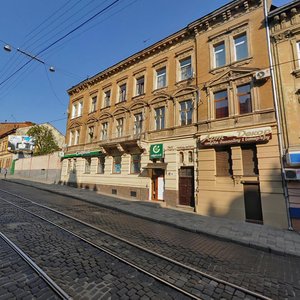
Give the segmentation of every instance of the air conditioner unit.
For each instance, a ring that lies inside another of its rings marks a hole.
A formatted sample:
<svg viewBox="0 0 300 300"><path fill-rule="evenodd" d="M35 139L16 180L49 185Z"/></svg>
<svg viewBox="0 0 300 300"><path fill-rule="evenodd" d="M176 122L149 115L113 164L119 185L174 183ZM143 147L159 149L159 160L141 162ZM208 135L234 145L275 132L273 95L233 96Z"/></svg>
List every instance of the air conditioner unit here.
<svg viewBox="0 0 300 300"><path fill-rule="evenodd" d="M265 69L263 70L257 71L255 74L255 79L258 80L264 79L268 77L270 77L270 69Z"/></svg>
<svg viewBox="0 0 300 300"><path fill-rule="evenodd" d="M286 153L286 159L287 165L292 167L296 166L300 166L300 151L296 151L290 150Z"/></svg>
<svg viewBox="0 0 300 300"><path fill-rule="evenodd" d="M286 180L300 180L300 169L284 169L284 176Z"/></svg>

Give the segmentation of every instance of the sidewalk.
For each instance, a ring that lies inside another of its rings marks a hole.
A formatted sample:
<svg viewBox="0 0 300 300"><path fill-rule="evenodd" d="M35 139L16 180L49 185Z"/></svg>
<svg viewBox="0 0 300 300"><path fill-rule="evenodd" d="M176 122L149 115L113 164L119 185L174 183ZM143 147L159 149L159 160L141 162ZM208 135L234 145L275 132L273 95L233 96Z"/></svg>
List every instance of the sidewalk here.
<svg viewBox="0 0 300 300"><path fill-rule="evenodd" d="M162 207L159 203L141 201L124 199L101 194L88 190L74 188L56 184L48 184L18 179L10 178L7 180L13 182L33 187L58 194L72 197L99 204L103 206L121 211L137 216L191 231L201 233L248 246L279 254L300 256L300 234L292 231L277 229L269 226L247 223L223 218L209 217L198 215L194 213L181 211L176 209Z"/></svg>

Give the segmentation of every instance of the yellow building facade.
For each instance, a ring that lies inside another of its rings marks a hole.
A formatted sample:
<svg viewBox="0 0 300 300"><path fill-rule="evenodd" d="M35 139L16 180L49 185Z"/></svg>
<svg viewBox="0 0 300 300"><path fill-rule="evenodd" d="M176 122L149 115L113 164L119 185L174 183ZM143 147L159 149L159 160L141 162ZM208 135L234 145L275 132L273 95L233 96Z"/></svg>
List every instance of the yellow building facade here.
<svg viewBox="0 0 300 300"><path fill-rule="evenodd" d="M280 158L274 105L270 75L261 77L259 73L269 68L269 63L264 22L263 2L258 0L241 1L235 0L198 20L183 29L69 89L70 100L66 139L68 145L64 154L61 180L63 183L129 198L154 201L162 201L168 206L191 210L203 215L225 217L287 228L286 202L282 187Z"/></svg>
<svg viewBox="0 0 300 300"><path fill-rule="evenodd" d="M295 1L274 10L269 13L269 20L271 35L273 65L276 93L278 100L279 117L281 129L282 153L284 172L289 200L290 212L293 229L300 230L300 124L300 29L300 5L299 1Z"/></svg>

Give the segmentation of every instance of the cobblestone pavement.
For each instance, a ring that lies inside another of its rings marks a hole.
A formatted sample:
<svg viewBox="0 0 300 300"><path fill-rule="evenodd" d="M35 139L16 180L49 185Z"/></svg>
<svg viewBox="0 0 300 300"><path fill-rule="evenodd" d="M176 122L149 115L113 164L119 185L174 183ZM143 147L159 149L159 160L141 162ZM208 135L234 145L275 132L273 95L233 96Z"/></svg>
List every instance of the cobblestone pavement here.
<svg viewBox="0 0 300 300"><path fill-rule="evenodd" d="M264 226L223 218L201 216L197 214L161 207L164 202L137 201L132 199L130 200L99 194L92 191L54 184L47 184L25 180L11 178L5 183L14 182L36 187L42 190L46 190L56 194L66 195L88 201L94 202L113 209L123 211L127 213L162 223L167 224L190 231L202 233L248 246L261 249L270 252L300 256L300 234L292 231L278 229L264 225ZM0 180L0 188L6 181Z"/></svg>
<svg viewBox="0 0 300 300"><path fill-rule="evenodd" d="M3 232L26 253L64 290L75 299L188 299L184 295L162 284L150 277L125 264L105 253L100 251L66 232L59 229L48 223L30 215L0 200L1 205L0 224Z"/></svg>
<svg viewBox="0 0 300 300"><path fill-rule="evenodd" d="M36 298L53 300L62 298L57 296L44 280L15 252L0 236L0 300L15 299L32 299Z"/></svg>
<svg viewBox="0 0 300 300"><path fill-rule="evenodd" d="M218 240L199 234L189 232L144 220L101 207L68 197L50 194L44 191L32 192L31 188L7 184L14 189L15 193L22 191L22 195L56 208L106 230L140 244L162 254L202 270L210 274L257 292L276 299L300 299L300 258L296 257L278 255L228 242Z"/></svg>

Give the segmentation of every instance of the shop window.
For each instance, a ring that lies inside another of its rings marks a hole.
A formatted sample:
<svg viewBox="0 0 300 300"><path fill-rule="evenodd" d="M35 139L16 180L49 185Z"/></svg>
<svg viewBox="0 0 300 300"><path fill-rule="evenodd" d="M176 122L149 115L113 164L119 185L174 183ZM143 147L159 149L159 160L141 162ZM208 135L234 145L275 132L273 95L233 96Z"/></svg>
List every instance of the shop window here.
<svg viewBox="0 0 300 300"><path fill-rule="evenodd" d="M192 163L193 161L193 153L194 152L190 151L188 153L188 159L189 163Z"/></svg>
<svg viewBox="0 0 300 300"><path fill-rule="evenodd" d="M132 154L131 157L131 174L136 174L140 173L141 165L141 154Z"/></svg>
<svg viewBox="0 0 300 300"><path fill-rule="evenodd" d="M216 175L219 176L232 176L233 174L232 167L232 163L231 148L218 148L220 149L216 149Z"/></svg>
<svg viewBox="0 0 300 300"><path fill-rule="evenodd" d="M188 101L184 101L180 102L180 121L182 126L184 125L188 125L192 123L192 119L193 105L191 100L186 100Z"/></svg>
<svg viewBox="0 0 300 300"><path fill-rule="evenodd" d="M184 163L184 153L182 152L179 153L180 158L180 162L181 164Z"/></svg>
<svg viewBox="0 0 300 300"><path fill-rule="evenodd" d="M256 146L254 145L249 145L245 146L242 146L242 156L243 168L243 172L244 176L256 176L259 174L258 167L258 163Z"/></svg>
<svg viewBox="0 0 300 300"><path fill-rule="evenodd" d="M98 166L97 173L100 174L104 174L105 170L105 156L100 156L98 159Z"/></svg>
<svg viewBox="0 0 300 300"><path fill-rule="evenodd" d="M113 159L113 173L118 174L122 173L121 172L121 156L114 156Z"/></svg>
<svg viewBox="0 0 300 300"><path fill-rule="evenodd" d="M89 174L91 171L91 158L85 158L85 173Z"/></svg>
<svg viewBox="0 0 300 300"><path fill-rule="evenodd" d="M246 84L237 87L237 95L239 106L239 112L240 114L244 114L251 113L252 111L251 91L251 87L250 84Z"/></svg>
<svg viewBox="0 0 300 300"><path fill-rule="evenodd" d="M164 129L165 125L165 107L162 107L155 109L155 118L156 130L159 130Z"/></svg>
<svg viewBox="0 0 300 300"><path fill-rule="evenodd" d="M72 172L75 173L76 173L77 161L76 159L73 159Z"/></svg>
<svg viewBox="0 0 300 300"><path fill-rule="evenodd" d="M224 118L229 116L228 101L227 91L225 90L223 91L219 91L215 93L214 94L215 112L215 117L216 119L220 118Z"/></svg>
<svg viewBox="0 0 300 300"><path fill-rule="evenodd" d="M71 159L68 159L67 162L67 174L70 174L72 166L72 162Z"/></svg>

